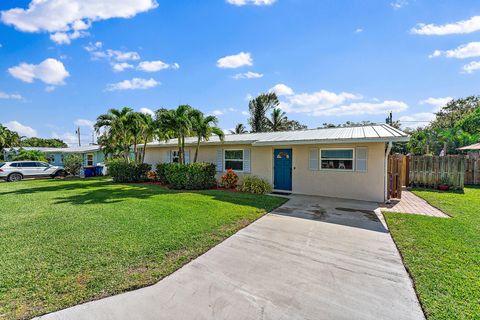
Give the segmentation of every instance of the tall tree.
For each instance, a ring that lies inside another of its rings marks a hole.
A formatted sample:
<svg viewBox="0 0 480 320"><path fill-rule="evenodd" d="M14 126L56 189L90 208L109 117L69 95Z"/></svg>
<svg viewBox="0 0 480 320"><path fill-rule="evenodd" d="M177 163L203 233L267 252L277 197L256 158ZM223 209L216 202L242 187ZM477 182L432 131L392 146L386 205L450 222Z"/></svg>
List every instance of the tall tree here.
<svg viewBox="0 0 480 320"><path fill-rule="evenodd" d="M287 130L289 121L287 117L285 112L284 112L279 108L274 108L272 111L270 119L267 119L268 127L270 131L283 131Z"/></svg>
<svg viewBox="0 0 480 320"><path fill-rule="evenodd" d="M21 146L26 147L44 147L61 148L65 148L69 146L63 141L59 139L48 139L33 137L29 138L26 138L21 140Z"/></svg>
<svg viewBox="0 0 480 320"><path fill-rule="evenodd" d="M21 138L22 138L17 132L9 130L8 128L0 124L0 151L4 149L5 148L12 147L16 147L20 146L21 142Z"/></svg>
<svg viewBox="0 0 480 320"><path fill-rule="evenodd" d="M105 114L98 116L94 127L98 134L103 129L105 130L104 134L111 137L108 139L122 147L123 156L126 161L130 161L130 149L133 143L132 127L135 123L132 109L128 107L125 107L119 110L112 108Z"/></svg>
<svg viewBox="0 0 480 320"><path fill-rule="evenodd" d="M218 120L215 116L205 116L201 111L197 110L192 110L191 114L192 128L193 132L197 137L197 141L195 154L193 162L197 162L200 146L202 140L208 141L212 135L217 135L222 142L224 139L224 132L217 126Z"/></svg>
<svg viewBox="0 0 480 320"><path fill-rule="evenodd" d="M230 130L230 133L233 134L244 134L248 132L245 127L242 123L240 123L236 125L234 130Z"/></svg>
<svg viewBox="0 0 480 320"><path fill-rule="evenodd" d="M251 132L264 132L269 131L268 120L266 115L269 110L279 107L279 101L277 95L273 92L268 93L264 93L249 101L249 110L250 114L249 123L251 127Z"/></svg>
<svg viewBox="0 0 480 320"><path fill-rule="evenodd" d="M192 107L188 105L181 105L177 107L179 108L173 110L161 109L156 112L157 120L160 125L168 131L172 132L172 136L176 137L178 142L179 156L179 163L184 165L185 161L185 137L192 135L192 126L191 115Z"/></svg>

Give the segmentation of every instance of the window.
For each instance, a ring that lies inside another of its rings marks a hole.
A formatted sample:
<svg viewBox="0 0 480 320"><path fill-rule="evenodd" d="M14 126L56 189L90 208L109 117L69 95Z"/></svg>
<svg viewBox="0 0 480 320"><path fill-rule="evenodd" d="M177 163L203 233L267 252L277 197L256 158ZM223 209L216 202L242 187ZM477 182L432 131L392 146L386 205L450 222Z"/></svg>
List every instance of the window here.
<svg viewBox="0 0 480 320"><path fill-rule="evenodd" d="M22 162L21 165L21 167L26 168L30 168L37 167L37 163L35 162Z"/></svg>
<svg viewBox="0 0 480 320"><path fill-rule="evenodd" d="M52 154L47 157L48 163L54 163L55 161L55 156Z"/></svg>
<svg viewBox="0 0 480 320"><path fill-rule="evenodd" d="M46 168L50 166L46 163L42 162L37 162L37 167L39 167Z"/></svg>
<svg viewBox="0 0 480 320"><path fill-rule="evenodd" d="M94 159L94 155L92 154L87 154L87 166L93 166Z"/></svg>
<svg viewBox="0 0 480 320"><path fill-rule="evenodd" d="M171 152L171 162L174 163L179 163L179 152L178 150L174 150L172 151Z"/></svg>
<svg viewBox="0 0 480 320"><path fill-rule="evenodd" d="M357 147L355 153L356 162L355 165L355 170L359 172L367 172L368 164L367 166L368 152L368 148L366 147Z"/></svg>
<svg viewBox="0 0 480 320"><path fill-rule="evenodd" d="M353 149L323 149L320 151L321 165L321 170L327 170L331 169L336 170L342 170L353 171L353 165L354 153Z"/></svg>
<svg viewBox="0 0 480 320"><path fill-rule="evenodd" d="M226 170L231 169L235 171L243 171L244 169L244 151L242 150L225 150L224 153L224 169Z"/></svg>

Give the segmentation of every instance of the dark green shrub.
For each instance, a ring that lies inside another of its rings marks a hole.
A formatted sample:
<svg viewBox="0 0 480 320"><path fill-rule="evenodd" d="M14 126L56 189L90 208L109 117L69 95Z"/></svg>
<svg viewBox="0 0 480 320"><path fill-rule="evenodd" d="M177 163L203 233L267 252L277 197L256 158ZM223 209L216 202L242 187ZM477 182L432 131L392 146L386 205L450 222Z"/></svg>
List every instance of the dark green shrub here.
<svg viewBox="0 0 480 320"><path fill-rule="evenodd" d="M151 165L147 164L138 164L134 162L129 162L123 159L112 159L107 162L108 173L112 176L114 182L119 182L123 183L128 182L142 182L147 180L148 173L151 169Z"/></svg>
<svg viewBox="0 0 480 320"><path fill-rule="evenodd" d="M159 173L157 165L157 174L159 177L163 174L166 182L174 189L185 189L189 190L208 189L216 186L216 178L215 180L216 169L215 164L207 163L198 163L186 164L171 163L162 165Z"/></svg>
<svg viewBox="0 0 480 320"><path fill-rule="evenodd" d="M66 172L71 175L77 176L80 174L80 170L82 166L83 162L83 157L79 154L69 154L64 156L63 165L64 167Z"/></svg>
<svg viewBox="0 0 480 320"><path fill-rule="evenodd" d="M165 170L169 163L159 163L156 165L156 169L157 179L158 181L165 184L168 183L165 174Z"/></svg>
<svg viewBox="0 0 480 320"><path fill-rule="evenodd" d="M272 191L272 186L265 180L255 176L248 176L244 177L242 182L238 189L243 192L257 194L264 194L271 193Z"/></svg>

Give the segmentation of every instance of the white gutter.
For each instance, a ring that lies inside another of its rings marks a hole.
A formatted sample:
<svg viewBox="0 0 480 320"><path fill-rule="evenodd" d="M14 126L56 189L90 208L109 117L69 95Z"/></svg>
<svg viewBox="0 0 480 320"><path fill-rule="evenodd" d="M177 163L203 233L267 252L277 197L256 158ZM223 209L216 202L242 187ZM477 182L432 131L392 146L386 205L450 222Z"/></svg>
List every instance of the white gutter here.
<svg viewBox="0 0 480 320"><path fill-rule="evenodd" d="M384 185L384 201L387 203L391 202L390 201L388 198L388 157L391 151L392 147L392 141L389 141L387 147L387 149L385 155L384 170L385 168Z"/></svg>

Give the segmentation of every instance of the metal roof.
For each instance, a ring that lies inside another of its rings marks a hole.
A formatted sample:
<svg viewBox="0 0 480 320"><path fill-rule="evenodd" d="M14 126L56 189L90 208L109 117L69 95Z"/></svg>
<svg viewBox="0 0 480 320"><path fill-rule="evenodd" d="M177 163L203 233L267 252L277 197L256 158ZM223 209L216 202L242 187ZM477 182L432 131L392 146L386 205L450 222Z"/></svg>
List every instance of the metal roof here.
<svg viewBox="0 0 480 320"><path fill-rule="evenodd" d="M39 151L46 153L79 153L92 152L101 150L101 146L99 145L90 145L86 146L82 146L63 148L40 147L21 147L5 148L4 150L5 152L9 152L13 150L16 151L23 149L23 150L32 151L32 150Z"/></svg>
<svg viewBox="0 0 480 320"><path fill-rule="evenodd" d="M294 131L273 132L238 134L231 134L225 135L224 143L222 143L217 136L213 136L207 141L202 141L202 145L209 144L216 145L220 144L250 144L254 146L283 145L281 144L317 144L340 143L367 142L394 142L409 141L409 136L405 133L386 124L352 127L328 128ZM147 144L147 147L156 147L177 146L177 139L172 139L166 142L164 141L157 141ZM197 137L190 137L185 139L186 145L196 145Z"/></svg>
<svg viewBox="0 0 480 320"><path fill-rule="evenodd" d="M466 146L456 149L459 150L480 150L480 143L475 143L477 144L473 144L468 146Z"/></svg>

